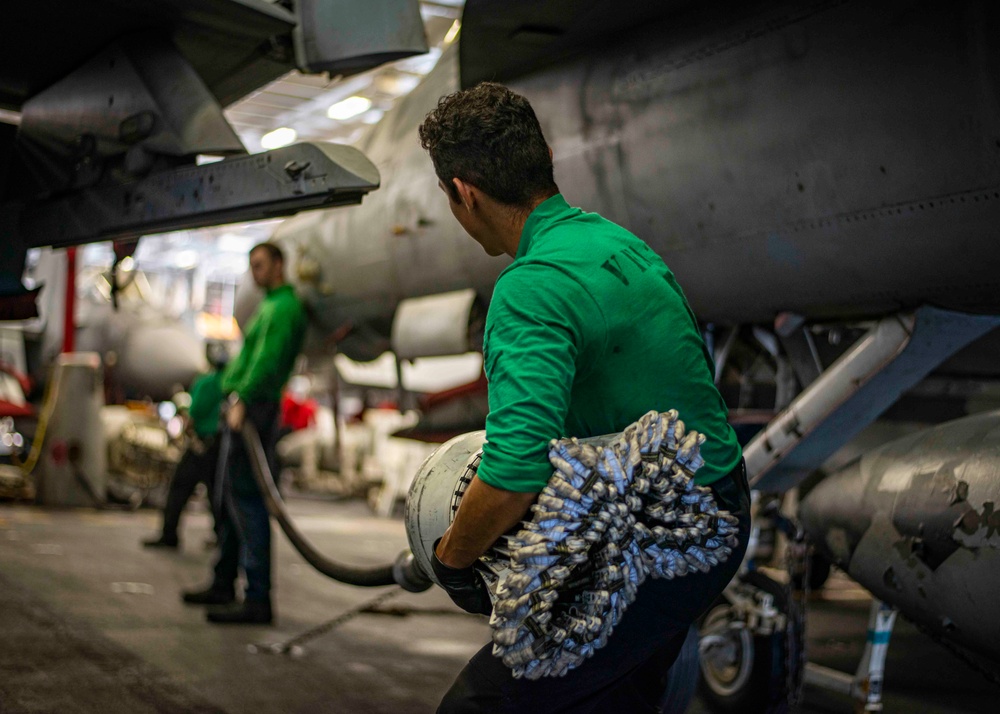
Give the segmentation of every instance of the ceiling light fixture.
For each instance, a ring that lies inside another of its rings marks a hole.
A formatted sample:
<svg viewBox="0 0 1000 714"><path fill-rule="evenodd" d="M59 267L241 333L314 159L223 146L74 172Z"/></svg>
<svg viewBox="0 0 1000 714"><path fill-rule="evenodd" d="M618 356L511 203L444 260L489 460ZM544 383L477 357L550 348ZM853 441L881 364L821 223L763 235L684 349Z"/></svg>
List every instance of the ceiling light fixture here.
<svg viewBox="0 0 1000 714"><path fill-rule="evenodd" d="M460 30L461 26L460 20L456 19L451 26L443 39L443 43L447 45L453 42L456 38Z"/></svg>
<svg viewBox="0 0 1000 714"><path fill-rule="evenodd" d="M260 142L262 148L268 150L280 148L293 143L297 137L297 133L294 129L286 127L281 127L270 132L262 136Z"/></svg>
<svg viewBox="0 0 1000 714"><path fill-rule="evenodd" d="M327 112L327 116L332 119L341 121L349 119L369 110L372 105L371 99L355 95L336 103L329 107Z"/></svg>

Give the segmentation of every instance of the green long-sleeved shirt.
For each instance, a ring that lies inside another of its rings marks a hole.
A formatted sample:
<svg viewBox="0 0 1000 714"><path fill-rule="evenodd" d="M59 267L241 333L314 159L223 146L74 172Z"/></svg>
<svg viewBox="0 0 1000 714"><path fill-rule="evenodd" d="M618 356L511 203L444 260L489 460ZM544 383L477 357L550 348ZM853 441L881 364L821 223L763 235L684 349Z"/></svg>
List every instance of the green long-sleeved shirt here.
<svg viewBox="0 0 1000 714"><path fill-rule="evenodd" d="M221 387L222 375L218 370L196 377L193 382L190 391L191 400L189 412L193 430L200 438L206 438L217 433L219 424L219 417L222 398L222 391Z"/></svg>
<svg viewBox="0 0 1000 714"><path fill-rule="evenodd" d="M267 292L246 330L243 346L239 354L225 369L222 380L222 391L227 394L235 392L244 402L279 401L282 389L289 377L304 340L307 324L304 310L292 287L286 284Z"/></svg>
<svg viewBox="0 0 1000 714"><path fill-rule="evenodd" d="M651 248L626 230L598 216L570 207L559 194L538 205L525 223L515 261L499 275L488 312L484 348L484 363L489 385L489 412L486 423L487 439L477 476L492 486L518 492L539 492L553 472L547 458L548 440L565 436L588 437L621 431L649 410L677 409L685 424L708 437L702 449L706 462L695 478L701 484L711 483L734 469L742 454L735 435L727 421L727 409L713 381L714 368L692 312L671 271Z"/></svg>

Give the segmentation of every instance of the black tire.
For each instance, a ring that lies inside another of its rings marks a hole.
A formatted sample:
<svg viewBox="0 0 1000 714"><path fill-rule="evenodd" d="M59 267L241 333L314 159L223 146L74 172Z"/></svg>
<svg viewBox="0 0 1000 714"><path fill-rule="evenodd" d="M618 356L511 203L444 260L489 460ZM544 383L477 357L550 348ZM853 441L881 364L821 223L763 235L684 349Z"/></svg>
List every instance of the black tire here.
<svg viewBox="0 0 1000 714"><path fill-rule="evenodd" d="M781 630L766 636L752 634L749 630L728 628L728 624L734 619L730 604L724 597L720 597L701 620L700 633L703 639L710 636L723 637L722 641L714 647L710 645L701 653L700 662L699 692L710 710L723 714L783 714L788 711L788 662L795 660L789 657L788 634ZM782 585L756 572L749 572L744 577L744 581L771 594L778 609L787 613L787 600Z"/></svg>

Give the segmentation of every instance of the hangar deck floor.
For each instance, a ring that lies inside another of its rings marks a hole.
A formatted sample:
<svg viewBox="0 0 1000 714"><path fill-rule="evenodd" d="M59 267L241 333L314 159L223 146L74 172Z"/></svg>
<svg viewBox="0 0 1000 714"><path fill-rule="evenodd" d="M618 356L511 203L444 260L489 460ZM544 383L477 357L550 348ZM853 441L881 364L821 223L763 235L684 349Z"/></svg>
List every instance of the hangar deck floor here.
<svg viewBox="0 0 1000 714"><path fill-rule="evenodd" d="M382 607L412 612L408 617L362 614L311 643L300 658L249 653L247 644L285 640L388 590L367 590L336 584L313 571L276 532L277 625L270 627L223 627L206 624L200 609L181 605L177 591L206 582L211 554L201 547L210 530L206 513L189 513L184 523L186 540L180 553L143 550L138 541L156 531L160 516L153 512L58 510L0 504L0 712L214 712L430 712L464 662L489 636L485 619L458 612L440 590L397 596ZM893 635L886 680L886 711L937 714L994 711L999 691L903 622ZM391 559L406 543L401 521L372 517L363 504L294 500L288 505L299 526L322 551L348 563L361 564ZM844 578L836 581L836 599L818 601L811 607L810 642L812 658L831 667L854 668L862 646L868 599ZM809 689L802 711L832 713L852 711L848 700ZM690 709L695 714L709 712L699 700Z"/></svg>

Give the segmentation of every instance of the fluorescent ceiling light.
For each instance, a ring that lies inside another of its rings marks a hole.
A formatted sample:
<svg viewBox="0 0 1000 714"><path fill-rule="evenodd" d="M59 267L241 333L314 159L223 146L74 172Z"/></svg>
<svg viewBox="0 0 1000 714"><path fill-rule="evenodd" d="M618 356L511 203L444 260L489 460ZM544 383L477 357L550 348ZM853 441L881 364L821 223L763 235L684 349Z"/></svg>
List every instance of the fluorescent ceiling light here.
<svg viewBox="0 0 1000 714"><path fill-rule="evenodd" d="M286 146L293 143L297 137L297 133L294 129L286 127L281 127L270 132L262 136L260 142L262 148L268 150L275 149Z"/></svg>
<svg viewBox="0 0 1000 714"><path fill-rule="evenodd" d="M331 106L327 112L327 116L332 119L343 121L351 118L369 110L372 105L371 99L355 95L341 101Z"/></svg>
<svg viewBox="0 0 1000 714"><path fill-rule="evenodd" d="M454 41L458 34L461 27L461 23L460 20L456 19L451 26L444 38L443 43L447 45Z"/></svg>
<svg viewBox="0 0 1000 714"><path fill-rule="evenodd" d="M190 249L178 251L175 257L175 264L178 268L185 269L191 269L197 266L200 257L197 251Z"/></svg>

